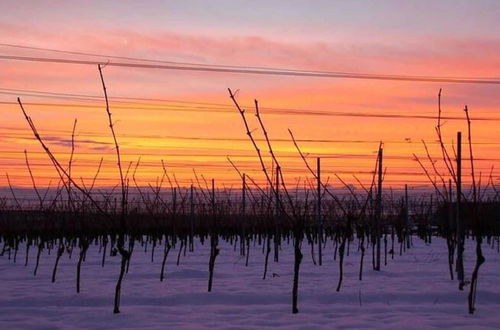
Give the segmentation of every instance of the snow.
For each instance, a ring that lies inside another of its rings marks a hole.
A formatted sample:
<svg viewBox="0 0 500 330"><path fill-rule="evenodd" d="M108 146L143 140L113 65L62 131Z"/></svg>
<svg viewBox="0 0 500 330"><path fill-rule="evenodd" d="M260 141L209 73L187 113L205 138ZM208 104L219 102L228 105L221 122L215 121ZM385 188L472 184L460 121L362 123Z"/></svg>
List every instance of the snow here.
<svg viewBox="0 0 500 330"><path fill-rule="evenodd" d="M351 243L349 256L345 258L344 281L340 292L335 291L338 278L338 260L333 262L333 248L330 242L326 249L323 266L313 266L309 246L304 244L302 250L304 257L300 272L299 295L299 314L291 314L291 294L293 270L293 248L285 243L280 253L280 263L275 263L271 252L267 279L263 281L264 257L260 246L252 246L249 266L245 268L245 259L227 243L221 241L221 251L216 261L213 293L207 293L209 246L197 243L194 252L181 255L180 266L176 265L178 249L171 249L167 262L165 282L159 280L163 251L163 247L156 246L155 259L152 264L150 246L147 253L137 244L133 254L130 269L123 282L120 314L112 314L114 288L119 270L119 257L107 257L105 268L100 265L99 247L92 245L82 266L81 294L76 294L76 267L78 252L74 251L71 260L66 253L60 260L56 283L50 283L56 253L43 251L37 276L32 276L36 254L35 248L31 248L28 267L24 267L24 248L19 251L16 263L8 259L7 254L0 258L0 329L69 329L74 328L107 329L112 328L135 329L253 329L272 328L295 329L357 329L382 328L426 329L431 328L492 329L500 326L500 257L497 251L484 243L485 262L480 271L475 315L468 314L467 303L468 286L465 291L458 291L458 283L449 279L446 244L443 240L435 238L430 246L414 237L414 246L402 256L397 255L378 273L371 269L370 248L365 257L363 282L358 280L359 258L355 242ZM473 242L468 242L466 249L466 269L469 277L474 263Z"/></svg>

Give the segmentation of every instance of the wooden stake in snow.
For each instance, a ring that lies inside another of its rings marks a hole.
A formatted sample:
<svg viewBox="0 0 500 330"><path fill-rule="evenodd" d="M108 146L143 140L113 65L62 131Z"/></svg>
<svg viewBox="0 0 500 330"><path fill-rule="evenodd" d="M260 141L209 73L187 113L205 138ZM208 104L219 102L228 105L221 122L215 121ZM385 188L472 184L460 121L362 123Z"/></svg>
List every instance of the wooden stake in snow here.
<svg viewBox="0 0 500 330"><path fill-rule="evenodd" d="M211 196L212 212L212 219L213 223L212 225L211 242L211 250L209 262L209 275L208 288L208 292L211 292L212 288L213 279L213 275L215 263L216 258L219 253L218 244L218 237L216 219L216 214L215 191L215 182L212 178Z"/></svg>
<svg viewBox="0 0 500 330"><path fill-rule="evenodd" d="M378 184L376 204L376 213L375 222L376 220L375 229L375 233L376 237L375 238L376 252L375 265L374 270L380 271L381 255L381 228L382 206L382 195L383 159L383 150L382 143L379 147L378 156Z"/></svg>
<svg viewBox="0 0 500 330"><path fill-rule="evenodd" d="M322 208L321 193L321 170L320 159L318 156L317 161L317 207L316 212L317 216L318 234L318 245L319 263L320 267L322 264L322 253L323 231L323 222L321 208Z"/></svg>
<svg viewBox="0 0 500 330"><path fill-rule="evenodd" d="M189 197L190 203L190 229L189 246L190 252L194 252L194 243L193 239L194 231L194 187L191 183L190 189L190 193Z"/></svg>
<svg viewBox="0 0 500 330"><path fill-rule="evenodd" d="M457 195L456 200L456 224L457 228L456 232L457 238L456 237L457 247L457 255L456 266L457 278L459 282L459 289L462 291L465 285L464 274L463 254L464 252L464 242L465 236L463 219L461 215L462 184L462 147L461 143L462 139L462 133L457 131L457 156L456 163L457 161L456 184Z"/></svg>

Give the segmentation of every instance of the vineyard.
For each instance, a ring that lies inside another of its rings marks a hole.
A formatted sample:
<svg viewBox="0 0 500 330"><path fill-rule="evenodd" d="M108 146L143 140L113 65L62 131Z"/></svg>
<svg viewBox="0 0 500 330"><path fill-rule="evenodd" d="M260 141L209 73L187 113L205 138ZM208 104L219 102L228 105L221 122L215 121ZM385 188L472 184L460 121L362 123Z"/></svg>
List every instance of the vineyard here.
<svg viewBox="0 0 500 330"><path fill-rule="evenodd" d="M253 304L264 306L269 299L281 303L288 298L292 314L307 311L311 296L301 299L302 287L314 288L315 276L326 276L328 285L321 284L322 291L341 292L346 282L353 286L353 281L375 281L377 285L388 285L377 273L390 275L400 260L406 271L401 274L409 278L420 272L407 257L414 249L426 256L426 248L443 254L432 260L441 263L442 274L432 270L433 278L420 278L420 283L404 282L411 286L427 286L438 278L447 278L450 286L461 292L463 306L472 314L481 309L478 288L485 267L485 281L490 285L498 274L487 267L488 263L497 263L500 246L500 196L491 174L485 179L475 174L472 135L472 121L466 106L464 119L468 129L466 133L458 132L452 146L444 141L441 130L441 91L439 97L436 132L441 154L432 155L423 141L426 157L413 156L430 183L427 195L409 194L410 186L396 194L385 185L384 146L381 142L373 162L372 180L368 183L358 182L360 188L356 191L339 177L341 185L335 187L322 176L321 158L309 159L290 129L290 139L310 178L292 185L285 176L256 101L252 110L265 143L259 144L248 122L249 110L240 106L235 92L228 90L235 112L239 113L246 137L253 148L265 183L259 183L228 157L228 164L240 178L239 187L220 187L215 180L196 175L191 185L181 185L162 162L163 175L156 183L145 186L137 183L136 172L141 162L124 164L121 159L119 137L115 129L102 68L98 65L104 96L103 119L107 119L115 147L117 183L115 189L100 189L94 184L101 170L99 166L92 182L81 181L72 175L75 122L70 164L61 163L30 116L28 109L18 97L18 105L31 132L52 164L59 178L58 189L38 187L26 152L26 172L33 184L34 199L25 200L17 196L12 184L9 193L0 200L0 232L2 264L25 265L23 272L48 277L55 286L61 281L66 289L81 293L99 281L101 272L107 279L106 293L113 286L113 303L108 307L111 313L130 312L120 304L141 289L127 286L128 276L134 282L135 269L149 281L170 282L184 281L179 292L170 293L169 305L183 300L181 293L190 293L207 305L218 303L217 299L237 299L224 291L231 285L256 286L273 293L265 296L251 295L248 290L241 294ZM357 302L360 306L376 300L376 292L368 290L364 299L361 291L345 303ZM333 295L323 296L323 304L335 306L330 313L345 310ZM145 305L159 303L162 295L153 289L150 304L139 294ZM100 270L110 268L116 273L114 284L110 283L109 274ZM414 265L433 268L434 264L418 261ZM230 267L230 258L236 258L239 267ZM269 285L276 282L283 292L275 291ZM445 174L435 166L438 162L447 169ZM471 184L463 185L465 176ZM463 173L464 162L467 166L467 174ZM184 262L189 268L183 273ZM398 292L388 292L396 297Z"/></svg>

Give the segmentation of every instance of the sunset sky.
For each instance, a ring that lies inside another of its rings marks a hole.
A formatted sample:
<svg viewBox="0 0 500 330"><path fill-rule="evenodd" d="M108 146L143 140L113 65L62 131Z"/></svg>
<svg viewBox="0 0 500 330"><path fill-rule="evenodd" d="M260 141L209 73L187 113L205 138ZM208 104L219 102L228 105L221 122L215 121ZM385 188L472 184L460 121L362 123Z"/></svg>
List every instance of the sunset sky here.
<svg viewBox="0 0 500 330"><path fill-rule="evenodd" d="M194 177L193 170L208 179L215 178L219 186L239 186L239 177L227 160L228 155L239 168L262 183L262 178L252 146L246 137L243 124L228 95L227 88L239 90L238 99L245 107L256 138L263 138L254 116L253 99L259 99L263 119L290 184L300 177L309 177L289 138L288 129L292 130L312 164L316 156L323 157L323 177L335 185L341 184L334 174L355 185L355 175L363 182L370 181L379 141L384 141L386 185L399 188L406 183L412 186L428 185L428 181L412 155L426 156L421 139L428 142L431 153L439 157L435 132L438 90L442 87L445 140L451 145L458 130L467 131L463 107L468 105L473 120L472 130L477 173L482 172L483 184L487 183L492 164L500 168L500 141L499 84L463 84L281 76L114 67L108 66L103 70L111 102L111 109L125 164L142 159L136 174L138 184L154 183L162 174L161 159L182 185L189 185ZM389 75L479 78L500 78L500 1L494 1L187 1L62 1L0 1L0 55L109 62L144 63L138 60L110 58L114 56L185 63ZM57 175L31 133L15 100L19 96L38 128L62 163L68 162L73 121L77 118L74 176L90 182L102 156L105 163L97 184L110 187L118 183L114 151L107 120L97 66L23 61L0 59L0 145L1 165L0 186L7 186L6 171L14 186L31 187L23 151L27 150L35 178L40 186L57 184ZM35 49L39 48L103 55L95 56ZM500 183L500 171L493 170L495 183ZM263 152L268 155L264 142L260 142ZM470 175L466 164L464 174Z"/></svg>

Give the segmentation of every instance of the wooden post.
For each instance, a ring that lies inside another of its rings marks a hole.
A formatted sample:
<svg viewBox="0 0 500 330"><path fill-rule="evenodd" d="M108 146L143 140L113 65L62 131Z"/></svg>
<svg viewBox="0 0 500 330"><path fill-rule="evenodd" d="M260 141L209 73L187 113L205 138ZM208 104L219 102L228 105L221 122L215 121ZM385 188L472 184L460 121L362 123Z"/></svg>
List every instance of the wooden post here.
<svg viewBox="0 0 500 330"><path fill-rule="evenodd" d="M190 203L190 252L193 252L194 250L194 202L194 187L191 183L190 190L190 197L189 195Z"/></svg>
<svg viewBox="0 0 500 330"><path fill-rule="evenodd" d="M246 210L246 177L245 173L243 173L242 178L242 215L245 216Z"/></svg>
<svg viewBox="0 0 500 330"><path fill-rule="evenodd" d="M298 306L298 291L299 275L300 265L303 257L300 246L301 244L303 234L299 230L294 230L294 274L293 278L292 297L292 313L295 314L299 313Z"/></svg>
<svg viewBox="0 0 500 330"><path fill-rule="evenodd" d="M280 166L276 166L276 184L275 188L276 210L275 231L274 244L274 260L275 262L279 262L279 254L280 232L280 224L281 208L281 204L279 191L280 177L281 170Z"/></svg>
<svg viewBox="0 0 500 330"><path fill-rule="evenodd" d="M243 174L243 184L242 201L243 205L242 210L244 222L244 236L245 242L242 242L242 244L246 244L246 255L245 266L248 266L249 261L250 245L250 236L247 231L248 225L248 220L246 216L246 188L247 190L246 183L246 176L247 175Z"/></svg>
<svg viewBox="0 0 500 330"><path fill-rule="evenodd" d="M381 229L382 207L382 187L383 165L383 149L380 145L378 155L378 187L377 192L376 215L376 246L376 257L375 270L380 270L381 256Z"/></svg>
<svg viewBox="0 0 500 330"><path fill-rule="evenodd" d="M241 227L240 248L240 255L244 256L245 254L245 244L247 220L246 217L246 177L244 173L243 172L242 179L242 201L241 216L242 220Z"/></svg>
<svg viewBox="0 0 500 330"><path fill-rule="evenodd" d="M211 292L212 288L214 268L216 258L219 253L218 244L218 238L216 218L216 214L215 191L215 180L212 178L211 200L212 208L212 218L211 241L211 250L209 262L209 275L208 288L208 292Z"/></svg>
<svg viewBox="0 0 500 330"><path fill-rule="evenodd" d="M408 186L409 185L405 184L405 239L407 247L407 248L411 247L409 245L409 235L411 232L410 228L409 213L409 205L408 190Z"/></svg>
<svg viewBox="0 0 500 330"><path fill-rule="evenodd" d="M449 179L448 184L448 223L447 239L448 257L449 271L451 280L454 280L454 275L453 268L454 260L455 240L453 234L453 230L456 226L454 225L453 216L453 208L452 210L453 200L452 181L453 180Z"/></svg>
<svg viewBox="0 0 500 330"><path fill-rule="evenodd" d="M320 157L318 157L317 160L317 214L318 236L318 244L319 264L321 267L322 263L322 252L323 230L322 208L321 193L321 166Z"/></svg>
<svg viewBox="0 0 500 330"><path fill-rule="evenodd" d="M457 157L456 161L457 165L456 177L456 188L457 192L456 201L456 221L457 227L456 231L457 237L456 241L457 243L457 257L456 264L457 278L459 282L459 289L462 290L465 284L464 281L464 267L463 263L464 243L464 225L461 213L462 184L462 136L461 132L457 132Z"/></svg>

